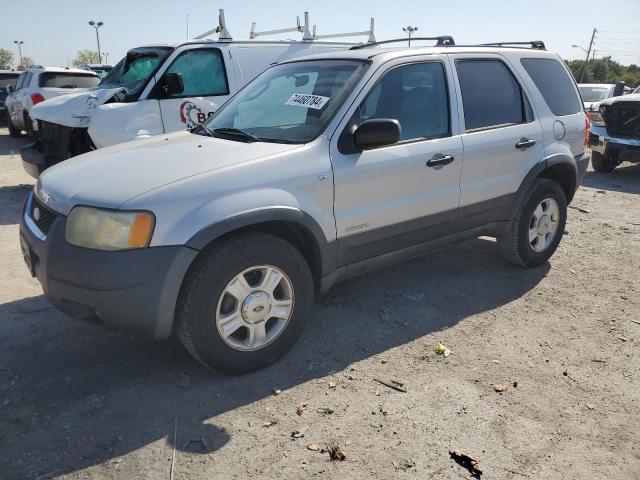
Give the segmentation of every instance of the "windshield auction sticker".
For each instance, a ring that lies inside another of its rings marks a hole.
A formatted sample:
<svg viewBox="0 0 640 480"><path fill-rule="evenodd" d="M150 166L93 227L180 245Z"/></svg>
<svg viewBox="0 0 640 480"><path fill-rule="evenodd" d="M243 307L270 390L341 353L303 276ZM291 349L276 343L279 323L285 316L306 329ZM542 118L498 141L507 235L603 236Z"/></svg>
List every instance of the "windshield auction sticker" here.
<svg viewBox="0 0 640 480"><path fill-rule="evenodd" d="M326 103L330 100L330 97L321 96L317 95L305 94L293 94L285 103L285 105L305 107L318 110L322 109Z"/></svg>

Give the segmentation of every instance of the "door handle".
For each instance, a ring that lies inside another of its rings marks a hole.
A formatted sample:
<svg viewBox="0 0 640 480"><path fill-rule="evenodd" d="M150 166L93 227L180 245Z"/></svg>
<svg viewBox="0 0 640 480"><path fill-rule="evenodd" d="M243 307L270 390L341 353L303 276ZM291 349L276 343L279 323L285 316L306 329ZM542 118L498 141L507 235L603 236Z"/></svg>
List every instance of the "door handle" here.
<svg viewBox="0 0 640 480"><path fill-rule="evenodd" d="M435 154L431 159L426 162L426 166L431 167L441 166L446 165L454 161L454 157L450 155Z"/></svg>
<svg viewBox="0 0 640 480"><path fill-rule="evenodd" d="M537 141L529 139L525 137L523 137L518 141L520 142L516 143L515 148L519 150L525 150L535 145Z"/></svg>

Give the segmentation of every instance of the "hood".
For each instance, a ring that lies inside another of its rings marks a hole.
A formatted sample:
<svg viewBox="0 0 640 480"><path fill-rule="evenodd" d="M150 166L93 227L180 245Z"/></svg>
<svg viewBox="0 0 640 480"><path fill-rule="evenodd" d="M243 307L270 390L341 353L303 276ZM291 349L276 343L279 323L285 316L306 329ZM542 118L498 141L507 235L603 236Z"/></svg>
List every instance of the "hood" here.
<svg viewBox="0 0 640 480"><path fill-rule="evenodd" d="M640 93L636 94L630 94L613 97L604 100L596 104L594 104L594 108L598 108L603 105L609 105L615 103L619 101L630 102L640 102Z"/></svg>
<svg viewBox="0 0 640 480"><path fill-rule="evenodd" d="M260 142L250 143L207 137L186 132L176 133L137 140L94 151L65 161L47 170L40 176L36 189L37 196L53 209L66 216L74 205L83 204L116 209L131 199L159 187L193 176L245 162L279 154L301 147L297 145Z"/></svg>
<svg viewBox="0 0 640 480"><path fill-rule="evenodd" d="M33 107L29 115L35 119L75 128L88 126L94 109L98 106L105 103L121 92L125 90L124 88L113 88L109 89L97 89L55 97L38 104Z"/></svg>

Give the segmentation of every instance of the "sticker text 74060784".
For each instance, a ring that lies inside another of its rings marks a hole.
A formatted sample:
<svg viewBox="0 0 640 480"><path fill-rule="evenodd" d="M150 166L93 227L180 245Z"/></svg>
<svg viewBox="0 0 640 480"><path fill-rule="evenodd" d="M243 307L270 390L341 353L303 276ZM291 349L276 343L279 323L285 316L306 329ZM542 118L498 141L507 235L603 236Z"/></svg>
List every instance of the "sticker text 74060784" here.
<svg viewBox="0 0 640 480"><path fill-rule="evenodd" d="M318 110L322 109L327 102L328 102L330 98L324 96L308 94L293 94L285 103L285 105L305 107Z"/></svg>

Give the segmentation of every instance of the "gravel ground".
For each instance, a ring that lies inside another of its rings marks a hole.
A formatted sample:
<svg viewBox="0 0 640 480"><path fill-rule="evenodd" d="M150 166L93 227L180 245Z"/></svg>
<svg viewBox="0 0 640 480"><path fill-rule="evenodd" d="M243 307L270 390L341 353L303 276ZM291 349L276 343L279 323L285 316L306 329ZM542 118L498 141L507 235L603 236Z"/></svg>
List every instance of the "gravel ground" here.
<svg viewBox="0 0 640 480"><path fill-rule="evenodd" d="M19 252L17 224L24 199L32 184L15 152L26 140L9 138L6 129L0 129L0 441L0 476L4 479L170 479L172 462L174 479L249 478L397 478L444 479L469 478L469 472L450 458L449 449L457 449L478 459L485 479L636 479L640 471L640 356L640 300L637 295L640 265L640 166L625 164L609 175L589 172L570 209L565 237L550 263L534 270L519 269L502 262L491 239L477 239L337 285L315 308L308 330L291 353L268 369L236 378L204 370L175 341L153 342L67 318L50 306L37 281L30 278ZM332 461L324 448L334 439L346 453L345 461ZM435 353L432 346L440 341L453 352L446 358ZM390 389L375 380L401 382L406 393ZM293 430L300 430L304 438L292 438Z"/></svg>

